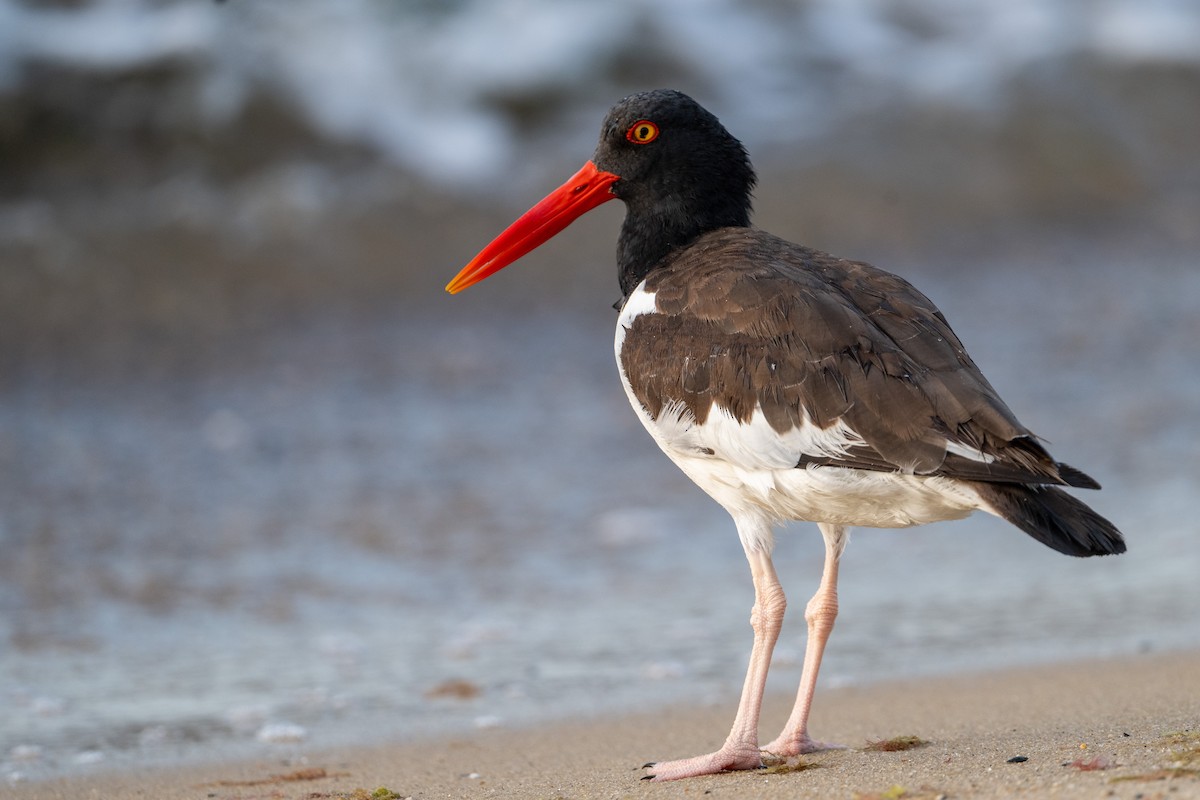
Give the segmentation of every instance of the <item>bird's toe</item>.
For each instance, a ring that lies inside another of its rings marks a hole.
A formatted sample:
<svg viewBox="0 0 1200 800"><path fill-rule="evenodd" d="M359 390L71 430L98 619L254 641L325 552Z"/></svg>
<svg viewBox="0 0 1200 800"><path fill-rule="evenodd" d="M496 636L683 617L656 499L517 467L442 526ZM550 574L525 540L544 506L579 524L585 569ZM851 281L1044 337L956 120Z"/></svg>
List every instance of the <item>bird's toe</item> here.
<svg viewBox="0 0 1200 800"><path fill-rule="evenodd" d="M751 744L727 745L716 752L691 758L664 762L649 762L645 768L654 770L653 774L645 776L643 779L659 782L739 770L758 769L763 767L761 755L757 747Z"/></svg>

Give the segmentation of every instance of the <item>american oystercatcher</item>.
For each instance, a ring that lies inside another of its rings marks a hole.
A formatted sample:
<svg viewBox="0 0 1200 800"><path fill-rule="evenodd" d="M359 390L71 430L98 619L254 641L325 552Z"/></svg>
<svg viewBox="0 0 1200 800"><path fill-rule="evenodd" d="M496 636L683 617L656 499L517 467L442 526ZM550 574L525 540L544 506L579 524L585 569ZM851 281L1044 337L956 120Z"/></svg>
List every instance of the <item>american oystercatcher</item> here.
<svg viewBox="0 0 1200 800"><path fill-rule="evenodd" d="M711 113L679 91L659 90L628 96L607 113L594 159L487 245L446 288L453 294L491 275L553 237L584 212L616 198L628 207L616 250L621 291L614 349L623 386L639 419L672 462L731 514L749 562L756 595L750 619L754 635L749 667L732 730L720 750L693 758L648 764L650 779L665 780L762 766L763 753L786 757L831 747L809 737L807 722L823 651L836 617L838 566L849 526L904 527L965 517L977 509L999 516L1060 553L1077 557L1121 553L1126 545L1116 527L1057 486L1100 488L1087 474L1055 460L996 394L935 305L905 280L865 263L846 260L777 238L750 225L751 191L756 179L744 148ZM781 735L760 748L757 727L769 663L787 604L771 560L774 527L788 519L816 522L825 541L825 563L819 587L805 609L808 639L797 701Z"/></svg>

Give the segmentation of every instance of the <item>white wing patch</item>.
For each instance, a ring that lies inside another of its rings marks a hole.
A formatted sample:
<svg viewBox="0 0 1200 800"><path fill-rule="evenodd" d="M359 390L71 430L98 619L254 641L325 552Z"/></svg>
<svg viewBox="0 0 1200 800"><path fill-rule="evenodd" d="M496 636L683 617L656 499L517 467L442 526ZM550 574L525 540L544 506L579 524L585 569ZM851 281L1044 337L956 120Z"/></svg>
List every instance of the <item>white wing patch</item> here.
<svg viewBox="0 0 1200 800"><path fill-rule="evenodd" d="M995 461L995 457L984 453L981 451L951 440L947 440L945 445L947 453L954 454L976 461L984 463L991 463Z"/></svg>
<svg viewBox="0 0 1200 800"><path fill-rule="evenodd" d="M801 425L781 433L772 428L757 405L747 421L741 422L724 409L713 405L703 424L698 424L683 404L671 404L664 407L654 425L662 448L694 456L705 456L723 460L744 469L786 469L795 467L803 455L819 458L835 458L844 456L850 447L864 444L862 438L840 420L826 428L821 428L806 417Z"/></svg>

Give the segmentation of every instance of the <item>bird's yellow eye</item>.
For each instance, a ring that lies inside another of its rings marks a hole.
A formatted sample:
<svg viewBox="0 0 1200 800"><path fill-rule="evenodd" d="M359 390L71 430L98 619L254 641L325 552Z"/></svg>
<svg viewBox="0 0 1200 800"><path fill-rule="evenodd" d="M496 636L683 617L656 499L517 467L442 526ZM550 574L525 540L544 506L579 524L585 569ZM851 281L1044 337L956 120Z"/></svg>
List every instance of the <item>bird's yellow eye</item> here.
<svg viewBox="0 0 1200 800"><path fill-rule="evenodd" d="M637 144L647 144L654 141L658 136L660 131L658 126L655 123L648 120L639 120L632 125L628 130L626 134L627 141Z"/></svg>

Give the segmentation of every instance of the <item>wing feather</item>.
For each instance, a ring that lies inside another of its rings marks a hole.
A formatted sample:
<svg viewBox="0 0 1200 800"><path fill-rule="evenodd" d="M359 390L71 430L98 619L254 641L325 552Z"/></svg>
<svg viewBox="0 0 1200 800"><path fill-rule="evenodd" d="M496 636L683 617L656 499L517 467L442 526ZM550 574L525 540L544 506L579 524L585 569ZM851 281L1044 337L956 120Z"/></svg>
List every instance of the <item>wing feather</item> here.
<svg viewBox="0 0 1200 800"><path fill-rule="evenodd" d="M807 425L827 429L840 422L862 441L849 443L842 454L796 452L796 466L817 465L904 472L986 481L1096 486L1088 476L1053 459L999 397L934 304L904 279L860 262L839 259L753 229L729 228L705 234L695 246L677 252L646 278L646 291L654 293L657 313L637 315L625 335L621 356L634 393L655 420L665 407L688 412L702 425L714 407L745 425L757 412L782 437Z"/></svg>

